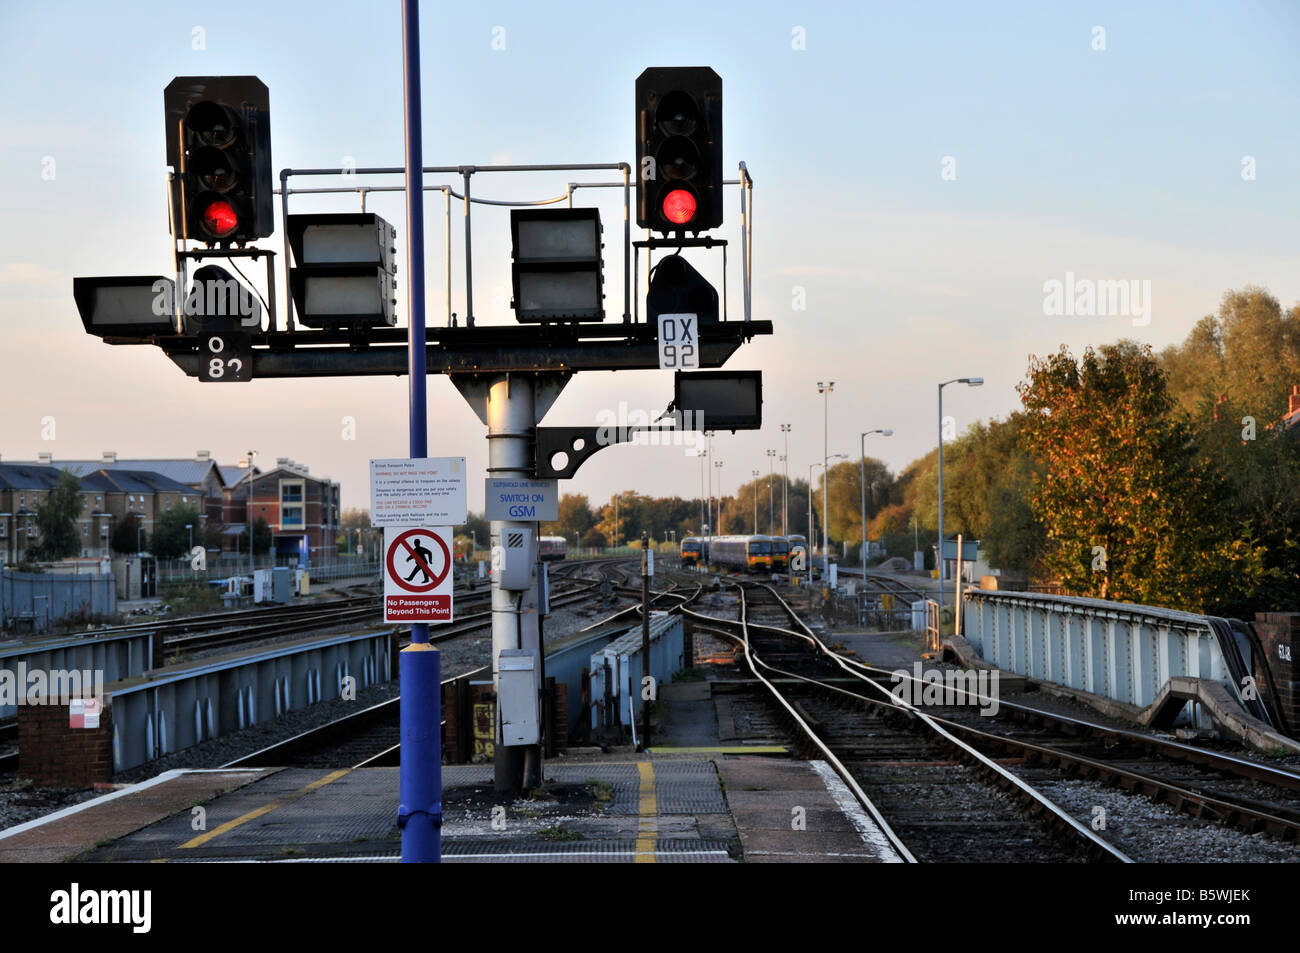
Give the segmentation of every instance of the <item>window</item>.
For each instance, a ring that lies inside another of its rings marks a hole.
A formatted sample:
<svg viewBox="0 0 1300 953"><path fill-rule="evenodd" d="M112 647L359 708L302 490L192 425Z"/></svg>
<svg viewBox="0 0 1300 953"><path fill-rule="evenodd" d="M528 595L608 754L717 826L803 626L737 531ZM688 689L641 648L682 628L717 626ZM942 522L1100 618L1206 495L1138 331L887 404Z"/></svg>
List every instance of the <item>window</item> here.
<svg viewBox="0 0 1300 953"><path fill-rule="evenodd" d="M82 526L83 536L87 536L88 534L88 527L85 525Z"/></svg>
<svg viewBox="0 0 1300 953"><path fill-rule="evenodd" d="M290 481L281 480L280 483L280 497L281 503L302 503L304 496L304 484L302 480Z"/></svg>
<svg viewBox="0 0 1300 953"><path fill-rule="evenodd" d="M0 522L0 538L7 538L7 522Z"/></svg>
<svg viewBox="0 0 1300 953"><path fill-rule="evenodd" d="M301 527L304 525L303 520L303 506L284 506L281 510L281 520L280 524L282 528L291 527Z"/></svg>
<svg viewBox="0 0 1300 953"><path fill-rule="evenodd" d="M28 538L36 538L36 529L35 524L29 521L27 527L27 534Z"/></svg>

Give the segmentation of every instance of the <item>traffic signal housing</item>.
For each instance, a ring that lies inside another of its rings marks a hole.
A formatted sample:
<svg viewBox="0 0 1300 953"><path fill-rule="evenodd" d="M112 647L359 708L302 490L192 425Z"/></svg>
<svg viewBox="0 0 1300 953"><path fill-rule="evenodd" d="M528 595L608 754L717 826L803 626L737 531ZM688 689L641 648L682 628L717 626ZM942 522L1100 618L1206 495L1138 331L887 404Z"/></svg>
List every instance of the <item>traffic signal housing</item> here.
<svg viewBox="0 0 1300 953"><path fill-rule="evenodd" d="M707 67L662 67L646 69L636 80L637 138L636 169L637 221L640 226L663 233L699 232L720 226L723 221L722 128L722 80L715 71Z"/></svg>
<svg viewBox="0 0 1300 953"><path fill-rule="evenodd" d="M647 297L647 319L652 324L656 323L660 314L695 314L700 325L715 324L719 321L719 295L712 285L680 255L671 255L662 259L655 267L652 273Z"/></svg>
<svg viewBox="0 0 1300 953"><path fill-rule="evenodd" d="M546 209L512 209L511 214L512 251L512 303L518 322L598 322L604 319L603 294L602 226L597 208L550 208Z"/></svg>
<svg viewBox="0 0 1300 953"><path fill-rule="evenodd" d="M290 272L290 291L302 325L315 328L395 326L396 229L375 213L312 213L288 216L286 228L295 263Z"/></svg>
<svg viewBox="0 0 1300 953"><path fill-rule="evenodd" d="M268 88L255 76L227 76L223 77L176 77L165 89L167 163L173 168L170 209L173 236L214 245L244 244L271 235L274 229L272 196L273 190Z"/></svg>

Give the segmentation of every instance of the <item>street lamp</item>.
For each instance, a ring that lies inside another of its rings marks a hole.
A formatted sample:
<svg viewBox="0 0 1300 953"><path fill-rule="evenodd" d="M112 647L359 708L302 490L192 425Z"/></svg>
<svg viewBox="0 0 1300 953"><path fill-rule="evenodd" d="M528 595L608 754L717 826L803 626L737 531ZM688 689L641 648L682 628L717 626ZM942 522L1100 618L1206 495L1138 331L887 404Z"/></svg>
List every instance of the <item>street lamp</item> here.
<svg viewBox="0 0 1300 953"><path fill-rule="evenodd" d="M706 498L705 481L706 469L705 471L706 457L709 451L706 449L698 449L695 454L700 459L701 467L701 487L700 510L700 535L704 536L704 527L707 522L705 514L705 502Z"/></svg>
<svg viewBox="0 0 1300 953"><path fill-rule="evenodd" d="M752 490L753 506L753 518L754 534L757 535L757 481L761 474L757 468L751 471L754 482L751 486Z"/></svg>
<svg viewBox="0 0 1300 953"><path fill-rule="evenodd" d="M192 576L194 572L193 559L192 524L186 524L186 528L189 536L189 550L191 569Z"/></svg>
<svg viewBox="0 0 1300 953"><path fill-rule="evenodd" d="M829 546L828 513L829 467L829 459L848 459L847 454L840 453L826 457L823 463L824 470L823 477L823 536L822 541L823 563L823 578L829 578Z"/></svg>
<svg viewBox="0 0 1300 953"><path fill-rule="evenodd" d="M718 470L717 479L717 487L715 515L712 532L716 531L721 522L721 505L722 501L721 484L721 475L720 471L724 461L714 459L713 464L714 468Z"/></svg>
<svg viewBox="0 0 1300 953"><path fill-rule="evenodd" d="M788 536L788 491L789 487L788 464L788 435L792 429L790 424L781 424L780 428L783 435L784 445L784 452L781 459L784 464L783 507L783 534Z"/></svg>
<svg viewBox="0 0 1300 953"><path fill-rule="evenodd" d="M952 383L963 383L969 386L981 386L984 382L982 377L969 377L946 381L938 384L938 409L939 429L938 452L938 533L939 543L936 556L939 584L939 605L942 610L944 599L943 583L944 579L944 565L942 544L944 540L943 525L943 429L942 396L943 388Z"/></svg>
<svg viewBox="0 0 1300 953"><path fill-rule="evenodd" d="M866 577L866 493L865 470L865 436L870 434L879 433L887 437L893 434L892 429L887 428L868 431L860 434L861 462L861 498L862 546L860 555L864 581Z"/></svg>
<svg viewBox="0 0 1300 953"><path fill-rule="evenodd" d="M248 501L247 506L248 512L247 524L250 543L250 576L255 574L254 554L255 550L254 541L254 459L259 453L255 450L248 450L249 469L248 478L249 483L248 490Z"/></svg>
<svg viewBox="0 0 1300 953"><path fill-rule="evenodd" d="M707 500L708 500L706 524L710 527L709 535L712 536L712 528L717 526L713 511L713 468L712 447L714 431L708 430L703 432L708 441L706 450L707 454L706 469L708 476Z"/></svg>
<svg viewBox="0 0 1300 953"><path fill-rule="evenodd" d="M774 535L774 507L773 484L773 468L776 455L776 451L772 449L767 449L766 454L769 459L769 535Z"/></svg>
<svg viewBox="0 0 1300 953"><path fill-rule="evenodd" d="M828 468L824 474L823 515L823 575L826 579L829 575L828 526ZM829 396L834 387L834 381L825 382L818 382L818 391L824 398L824 463L829 460L828 451L828 406Z"/></svg>

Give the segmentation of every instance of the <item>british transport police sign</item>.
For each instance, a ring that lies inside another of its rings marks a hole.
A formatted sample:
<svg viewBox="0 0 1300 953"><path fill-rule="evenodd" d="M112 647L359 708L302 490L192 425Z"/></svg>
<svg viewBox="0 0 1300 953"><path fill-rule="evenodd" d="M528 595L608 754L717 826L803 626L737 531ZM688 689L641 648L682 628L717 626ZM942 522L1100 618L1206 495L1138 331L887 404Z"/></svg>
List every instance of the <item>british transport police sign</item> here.
<svg viewBox="0 0 1300 953"><path fill-rule="evenodd" d="M371 459L371 525L378 526L460 526L467 521L466 469L464 457L414 459Z"/></svg>
<svg viewBox="0 0 1300 953"><path fill-rule="evenodd" d="M453 536L451 527L409 527L387 526L384 532L385 551L384 570L384 621L388 623L447 623L453 621Z"/></svg>

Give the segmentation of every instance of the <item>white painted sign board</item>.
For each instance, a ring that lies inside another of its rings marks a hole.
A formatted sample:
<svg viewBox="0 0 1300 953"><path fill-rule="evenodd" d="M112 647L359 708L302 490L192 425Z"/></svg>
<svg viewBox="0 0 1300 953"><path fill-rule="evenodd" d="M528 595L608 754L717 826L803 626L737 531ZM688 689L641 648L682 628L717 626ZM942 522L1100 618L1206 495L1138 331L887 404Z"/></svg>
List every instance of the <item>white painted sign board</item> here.
<svg viewBox="0 0 1300 953"><path fill-rule="evenodd" d="M466 466L464 457L409 459L404 458L371 460L371 495L370 518L373 526L463 526L467 520Z"/></svg>
<svg viewBox="0 0 1300 953"><path fill-rule="evenodd" d="M670 370L699 369L698 315L694 314L660 314L659 319L658 334L659 364L660 368Z"/></svg>
<svg viewBox="0 0 1300 953"><path fill-rule="evenodd" d="M407 527L388 526L384 532L384 621L406 623L447 623L453 621L454 552L453 545L453 531L451 527Z"/></svg>

